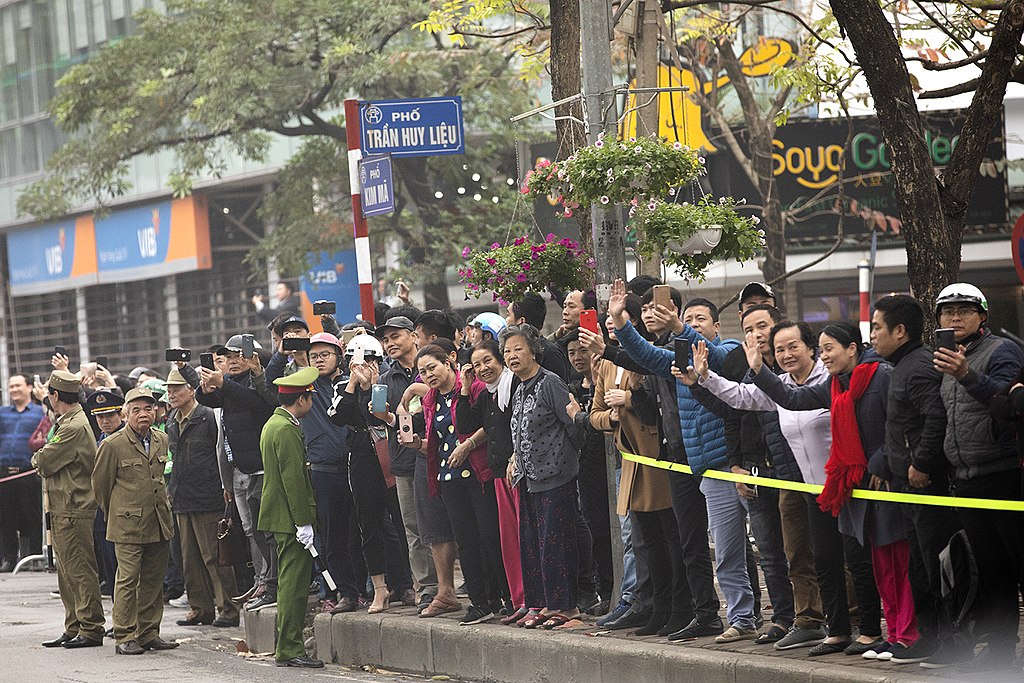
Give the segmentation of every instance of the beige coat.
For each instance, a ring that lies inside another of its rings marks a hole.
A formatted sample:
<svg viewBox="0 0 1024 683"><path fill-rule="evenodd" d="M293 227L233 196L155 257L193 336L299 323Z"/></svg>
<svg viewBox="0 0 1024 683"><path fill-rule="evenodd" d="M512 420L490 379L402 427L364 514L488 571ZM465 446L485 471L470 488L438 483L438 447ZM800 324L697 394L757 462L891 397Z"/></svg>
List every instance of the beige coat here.
<svg viewBox="0 0 1024 683"><path fill-rule="evenodd" d="M150 429L150 447L148 455L137 435L127 426L101 442L92 479L96 501L107 516L107 540L116 543L146 544L169 540L172 535L172 518L164 480L164 471L167 458L167 435L156 429Z"/></svg>
<svg viewBox="0 0 1024 683"><path fill-rule="evenodd" d="M659 452L659 435L657 426L644 425L632 410L632 390L642 382L642 375L620 368L609 361L603 360L594 378L594 396L590 417L591 423L596 429L613 432L617 448L623 451L656 457ZM624 459L622 463L621 479L617 504L617 513L624 516L630 510L641 512L652 512L672 508L668 471L637 464ZM626 392L626 405L619 408L619 422L613 422L611 410L604 400L605 391L619 388Z"/></svg>

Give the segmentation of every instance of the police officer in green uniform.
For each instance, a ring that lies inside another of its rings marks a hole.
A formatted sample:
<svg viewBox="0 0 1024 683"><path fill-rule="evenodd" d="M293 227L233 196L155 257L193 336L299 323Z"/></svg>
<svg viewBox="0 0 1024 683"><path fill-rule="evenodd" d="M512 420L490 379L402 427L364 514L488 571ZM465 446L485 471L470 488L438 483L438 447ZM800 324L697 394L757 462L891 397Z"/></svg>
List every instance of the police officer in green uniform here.
<svg viewBox="0 0 1024 683"><path fill-rule="evenodd" d="M177 647L179 643L164 641L158 634L163 612L162 585L168 559L168 542L172 533L171 513L164 482L164 469L168 458L166 434L152 427L156 414L156 400L150 390L138 388L129 391L125 398L126 428L103 440L98 451L92 481L97 503L107 516L107 539L114 543L118 565L115 583L113 617L117 654L141 654L146 650L165 650Z"/></svg>
<svg viewBox="0 0 1024 683"><path fill-rule="evenodd" d="M264 477L258 527L259 531L272 532L277 543L278 579L275 659L278 666L321 668L324 662L308 656L304 649L303 631L312 561L309 550L313 545L316 508L308 469L300 422L309 412L312 406L313 383L320 374L316 368L306 367L288 376L275 380L280 404L263 428L260 443L264 466Z"/></svg>
<svg viewBox="0 0 1024 683"><path fill-rule="evenodd" d="M54 370L48 382L49 402L57 417L55 429L47 444L33 455L32 464L44 481L49 504L52 543L57 556L57 571L59 592L65 608L65 631L60 637L43 643L45 647L75 648L101 646L104 633L104 620L92 534L93 523L96 513L96 503L91 486L91 477L96 457L96 445L89 421L78 401L80 378L64 370Z"/></svg>

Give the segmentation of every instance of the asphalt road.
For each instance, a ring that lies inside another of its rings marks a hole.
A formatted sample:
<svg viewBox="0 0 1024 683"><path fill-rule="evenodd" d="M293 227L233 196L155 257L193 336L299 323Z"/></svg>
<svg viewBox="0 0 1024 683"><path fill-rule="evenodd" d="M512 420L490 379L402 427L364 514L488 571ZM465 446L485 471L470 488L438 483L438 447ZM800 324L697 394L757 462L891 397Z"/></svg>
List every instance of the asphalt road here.
<svg viewBox="0 0 1024 683"><path fill-rule="evenodd" d="M276 667L272 657L238 655L236 645L245 638L243 628L179 627L174 622L184 616L186 610L165 606L161 636L181 642L180 648L166 652L149 652L140 656L115 655L113 641L108 639L103 647L74 650L42 648L41 642L61 635L64 613L60 599L49 594L57 587L56 573L23 572L16 575L0 574L0 680L27 683L71 682L78 683L168 683L238 681L342 681L356 683L422 681L431 679L383 671L366 672L328 664L324 669L312 670ZM103 604L109 628L111 602L105 599Z"/></svg>

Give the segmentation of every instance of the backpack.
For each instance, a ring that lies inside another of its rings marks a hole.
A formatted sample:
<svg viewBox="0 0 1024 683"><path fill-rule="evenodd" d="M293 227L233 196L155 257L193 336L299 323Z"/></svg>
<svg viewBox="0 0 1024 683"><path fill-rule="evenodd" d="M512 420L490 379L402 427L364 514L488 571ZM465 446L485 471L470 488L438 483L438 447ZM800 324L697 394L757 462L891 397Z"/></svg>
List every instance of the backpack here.
<svg viewBox="0 0 1024 683"><path fill-rule="evenodd" d="M976 560L966 531L960 530L951 537L949 542L939 555L942 602L953 628L956 640L969 638L974 628L975 623L972 611L978 588L978 570Z"/></svg>

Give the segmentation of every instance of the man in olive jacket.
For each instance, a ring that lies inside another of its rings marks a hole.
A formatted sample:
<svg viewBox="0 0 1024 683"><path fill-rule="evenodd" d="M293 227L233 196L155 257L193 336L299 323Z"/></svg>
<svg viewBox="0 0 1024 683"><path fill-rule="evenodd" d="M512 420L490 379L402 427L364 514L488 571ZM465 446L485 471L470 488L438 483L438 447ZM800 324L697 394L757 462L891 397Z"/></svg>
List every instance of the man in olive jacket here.
<svg viewBox="0 0 1024 683"><path fill-rule="evenodd" d="M130 390L125 398L126 427L101 442L92 481L96 500L107 518L107 539L114 544L118 563L112 612L117 654L142 654L146 650L165 650L177 647L179 643L164 641L158 634L163 612L162 588L169 554L168 542L173 533L171 513L164 481L164 469L168 460L167 437L163 432L151 428L156 416L156 399L148 389L138 388Z"/></svg>
<svg viewBox="0 0 1024 683"><path fill-rule="evenodd" d="M96 456L96 446L91 426L78 400L80 381L77 376L63 370L55 370L48 381L49 401L56 415L56 427L47 444L33 455L32 464L44 481L49 504L52 542L57 555L57 573L59 592L65 608L65 629L61 637L42 643L46 647L74 648L100 646L104 635L104 621L92 532L93 520L96 514L96 503L91 486L91 478Z"/></svg>
<svg viewBox="0 0 1024 683"><path fill-rule="evenodd" d="M307 603L309 579L312 568L313 527L316 519L316 507L309 472L306 466L306 453L300 425L312 407L313 384L320 374L316 368L308 367L275 381L281 406L276 409L262 430L260 444L264 467L264 475L260 510L257 527L261 531L273 533L277 545L278 579L275 658L278 666L321 668L324 663L306 655L302 634Z"/></svg>

